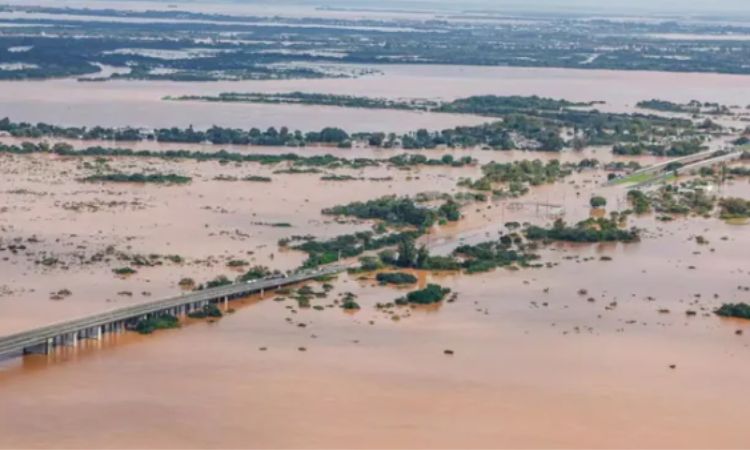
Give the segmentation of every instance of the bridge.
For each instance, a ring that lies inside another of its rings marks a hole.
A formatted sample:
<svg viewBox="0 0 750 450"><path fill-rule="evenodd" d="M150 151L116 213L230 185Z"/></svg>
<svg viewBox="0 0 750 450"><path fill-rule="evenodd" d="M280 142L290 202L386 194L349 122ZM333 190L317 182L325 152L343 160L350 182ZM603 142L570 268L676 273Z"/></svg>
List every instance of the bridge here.
<svg viewBox="0 0 750 450"><path fill-rule="evenodd" d="M346 266L336 265L318 269L300 271L288 276L273 278L267 278L251 282L239 283L197 291L166 299L124 307L76 319L45 326L11 335L0 337L0 357L14 354L47 353L56 346L64 345L75 346L80 339L101 339L104 333L119 332L141 320L168 314L179 316L201 309L207 305L224 302L225 306L231 300L271 290L325 276L336 274L346 270Z"/></svg>
<svg viewBox="0 0 750 450"><path fill-rule="evenodd" d="M717 150L707 150L690 155L671 159L655 164L636 170L629 174L624 178L636 177L640 175L650 175L662 172L671 165L676 164L683 166L700 161L714 158L717 154L721 154L721 151ZM613 185L619 183L623 179L620 177L608 181L606 185Z"/></svg>
<svg viewBox="0 0 750 450"><path fill-rule="evenodd" d="M738 160L743 157L744 151L735 151L735 152L724 154L695 162L678 168L671 172L663 174L635 185L634 188L642 188L654 186L658 183L668 178L673 175L689 175L704 167L709 167Z"/></svg>

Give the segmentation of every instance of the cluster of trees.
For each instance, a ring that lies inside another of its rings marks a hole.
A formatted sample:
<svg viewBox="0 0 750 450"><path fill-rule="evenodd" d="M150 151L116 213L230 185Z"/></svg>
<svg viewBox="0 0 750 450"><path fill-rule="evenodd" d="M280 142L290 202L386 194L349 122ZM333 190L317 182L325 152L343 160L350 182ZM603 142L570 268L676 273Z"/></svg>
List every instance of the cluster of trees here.
<svg viewBox="0 0 750 450"><path fill-rule="evenodd" d="M159 142L180 143L201 143L208 142L220 145L230 144L235 145L289 146L294 147L309 144L341 144L350 140L349 134L340 128L328 127L316 132L303 133L299 130L291 131L285 127L278 128L270 127L264 131L257 128L246 130L235 128L213 126L205 130L198 130L191 126L184 128L173 127L157 129L151 132L130 127L121 128L101 127L64 127L43 123L34 124L22 122L18 123L12 122L6 117L0 121L0 130L8 133L15 137L39 138L48 137L88 140L141 141L154 140Z"/></svg>
<svg viewBox="0 0 750 450"><path fill-rule="evenodd" d="M721 209L721 218L726 219L733 219L746 218L750 217L750 200L746 200L741 198L723 198L718 202Z"/></svg>
<svg viewBox="0 0 750 450"><path fill-rule="evenodd" d="M696 113L700 112L701 103L696 101L692 101L687 104L676 103L674 102L656 99L640 101L635 105L640 108L666 112L689 113Z"/></svg>
<svg viewBox="0 0 750 450"><path fill-rule="evenodd" d="M202 96L190 95L173 98L167 100L190 101L229 102L275 104L294 104L328 106L334 106L352 108L383 109L412 110L428 110L438 107L439 103L424 100L414 101L395 100L384 98L377 98L343 95L298 92L284 93L248 93L227 92L212 96Z"/></svg>
<svg viewBox="0 0 750 450"><path fill-rule="evenodd" d="M255 162L266 165L272 165L287 162L295 166L336 168L345 167L356 169L390 164L402 167L414 167L422 165L447 165L454 166L474 163L473 159L466 157L456 160L449 154L439 159L429 159L421 155L400 154L386 159L356 158L343 158L328 154L324 155L302 156L295 153L273 154L244 153L230 152L223 150L212 152L181 150L168 150L162 151L140 150L94 146L79 150L66 143L57 143L51 146L47 143L24 142L19 145L13 144L9 145L0 143L0 153L17 154L48 153L64 156L99 157L133 157L166 159L188 159L198 161L241 162ZM243 179L247 181L271 181L265 177L250 176Z"/></svg>
<svg viewBox="0 0 750 450"><path fill-rule="evenodd" d="M201 309L188 313L188 317L196 319L211 318L218 318L223 317L223 314L219 308L214 304L209 304L204 306Z"/></svg>
<svg viewBox="0 0 750 450"><path fill-rule="evenodd" d="M701 215L709 215L714 209L716 200L714 196L709 195L701 185L699 180L695 180L691 182L680 186L668 185L664 186L649 196L653 207L657 212L669 214L688 214L693 213Z"/></svg>
<svg viewBox="0 0 750 450"><path fill-rule="evenodd" d="M488 271L498 267L505 267L517 264L523 267L530 265L532 261L538 259L538 255L530 252L519 233L513 233L502 236L499 240L492 242L486 242L474 245L463 245L456 248L450 256L433 256L424 245L418 247L413 239L406 238L398 242L396 251L385 250L379 254L379 262L373 264L370 269L375 270L384 266L390 266L438 271L443 270L449 271L464 270L468 273L474 273ZM390 277L390 274L377 275L379 282L381 276L385 278Z"/></svg>
<svg viewBox="0 0 750 450"><path fill-rule="evenodd" d="M729 317L745 319L750 319L750 305L745 303L728 303L723 305L715 311L716 314L723 317Z"/></svg>
<svg viewBox="0 0 750 450"><path fill-rule="evenodd" d="M111 173L109 174L96 174L88 176L81 180L85 182L104 182L127 183L142 183L165 184L185 184L191 182L191 177L174 174L147 174L137 173L133 174L117 173Z"/></svg>
<svg viewBox="0 0 750 450"><path fill-rule="evenodd" d="M427 305L441 302L451 291L449 288L445 288L436 284L428 284L424 289L413 291L407 294L405 299L406 303L422 305ZM396 304L402 304L403 301L396 300Z"/></svg>
<svg viewBox="0 0 750 450"><path fill-rule="evenodd" d="M410 154L406 153L400 155L394 156L387 159L388 162L394 166L399 167L405 167L423 165L432 166L447 165L445 166L460 167L475 164L476 160L470 156L465 156L457 159L452 155L448 154L444 155L439 159L432 159L420 154Z"/></svg>
<svg viewBox="0 0 750 450"><path fill-rule="evenodd" d="M349 134L338 128L327 127L318 132L309 132L304 134L299 130L291 132L286 126L279 129L271 127L264 131L257 128L246 130L214 126L204 131L196 130L192 126L185 129L175 128L159 129L154 132L155 140L161 142L196 143L209 142L215 144L280 146L303 146L307 144L321 143L330 144L341 144L349 140Z"/></svg>
<svg viewBox="0 0 750 450"><path fill-rule="evenodd" d="M653 99L639 102L635 105L641 108L659 111L695 114L703 113L715 115L730 114L731 110L727 106L712 102L701 102L697 100L692 100L687 103L677 103L663 100Z"/></svg>
<svg viewBox="0 0 750 450"><path fill-rule="evenodd" d="M602 208L606 206L607 202L606 198L596 195L590 198L590 206L595 209L600 208Z"/></svg>
<svg viewBox="0 0 750 450"><path fill-rule="evenodd" d="M691 155L708 149L702 140L698 139L685 140L668 143L652 144L640 142L632 144L618 144L613 147L613 153L619 155L627 155L632 156L648 154L659 156L663 156L678 157Z"/></svg>
<svg viewBox="0 0 750 450"><path fill-rule="evenodd" d="M341 205L322 210L323 214L341 216L350 216L362 219L375 219L380 220L390 225L400 226L407 225L416 227L420 229L425 229L430 227L440 220L451 221L456 221L460 219L460 212L458 204L452 200L447 201L436 210L418 205L415 201L406 197L386 196L377 199L364 202L355 202L345 205Z"/></svg>
<svg viewBox="0 0 750 450"><path fill-rule="evenodd" d="M492 162L482 166L483 176L476 180L461 180L458 185L481 191L490 191L499 196L519 196L528 192L528 185L537 186L552 183L567 176L572 173L572 166L560 164L559 160L553 160L545 163L540 160L524 160L505 163ZM496 189L495 184L503 184L505 189ZM586 164L593 164L590 160Z"/></svg>
<svg viewBox="0 0 750 450"><path fill-rule="evenodd" d="M611 218L591 218L580 222L573 226L569 226L561 219L557 219L551 227L547 228L532 225L526 228L525 232L528 239L533 240L546 240L572 242L585 242L589 243L600 242L634 242L639 240L640 234L638 228L625 229L621 228L619 218L615 217Z"/></svg>
<svg viewBox="0 0 750 450"><path fill-rule="evenodd" d="M637 214L643 214L648 213L651 209L651 203L650 199L646 194L639 190L630 190L627 194L627 198L633 207L633 211Z"/></svg>
<svg viewBox="0 0 750 450"><path fill-rule="evenodd" d="M381 272L376 275L376 280L381 284L392 284L397 285L414 284L417 282L417 278L413 275L409 273L403 272Z"/></svg>
<svg viewBox="0 0 750 450"><path fill-rule="evenodd" d="M272 274L272 271L268 267L260 265L255 266L250 268L243 274L237 280L241 282L246 282L252 280L256 280L264 278Z"/></svg>
<svg viewBox="0 0 750 450"><path fill-rule="evenodd" d="M523 267L528 265L534 260L538 259L539 256L529 251L523 241L522 237L516 233L511 233L502 236L496 241L490 241L481 243L474 245L462 245L455 249L454 254L462 259L462 267L469 273L474 273L490 271L498 267L505 267L517 264Z"/></svg>
<svg viewBox="0 0 750 450"><path fill-rule="evenodd" d="M421 231L409 231L380 235L367 231L351 234L341 235L329 240L323 241L312 239L307 239L302 243L291 247L308 254L308 259L304 262L303 267L314 267L331 263L337 261L340 257L345 258L358 256L367 251L380 249L396 245L405 240L413 240L421 235ZM280 245L288 245L287 241L281 241Z"/></svg>
<svg viewBox="0 0 750 450"><path fill-rule="evenodd" d="M141 334L150 334L157 330L164 329L177 328L181 326L179 320L176 316L169 314L162 314L157 316L138 320L132 328L132 329Z"/></svg>
<svg viewBox="0 0 750 450"><path fill-rule="evenodd" d="M379 132L350 134L340 128L330 127L314 132L291 131L285 127L271 127L264 131L257 128L247 130L214 126L206 130L172 127L149 132L132 128L78 127L62 127L46 124L13 123L7 118L0 121L0 129L18 137L62 137L72 139L101 139L131 141L155 140L160 142L282 146L302 146L310 144L325 144L349 147L356 141L382 148L431 149L443 146L451 148L466 148L480 146L507 151L519 147L526 149L557 152L568 146L579 148L585 145L615 145L614 152L620 154L637 154L650 153L674 156L688 154L702 147L698 131L691 120L638 114L618 114L569 108L583 105L566 101L535 97L523 97L475 96L433 106L435 111L487 115L500 120L475 126L466 126L438 131L419 130L401 135ZM306 102L336 100L337 96L293 93L289 94L269 94L269 99ZM345 97L351 102L366 104L389 104L388 101L363 97ZM417 102L399 103L398 109L424 109L426 104ZM572 130L574 138L567 142L562 137L567 130ZM260 98L258 93L250 98Z"/></svg>

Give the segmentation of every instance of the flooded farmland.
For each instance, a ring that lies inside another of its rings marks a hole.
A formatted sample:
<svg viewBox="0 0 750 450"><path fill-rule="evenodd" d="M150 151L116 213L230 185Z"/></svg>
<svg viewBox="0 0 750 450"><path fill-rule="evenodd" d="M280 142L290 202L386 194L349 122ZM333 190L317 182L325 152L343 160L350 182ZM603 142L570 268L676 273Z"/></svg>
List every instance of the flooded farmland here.
<svg viewBox="0 0 750 450"><path fill-rule="evenodd" d="M142 334L133 328L54 347L49 353L0 357L0 448L742 448L750 446L745 420L750 407L743 395L750 370L750 321L715 314L722 305L750 303L750 218L731 212L726 200L750 199L748 106L750 77L741 75L419 64L376 66L377 72L355 78L224 81L125 81L80 82L70 78L37 81L0 81L0 118L65 126L205 129L212 126L313 131L333 126L351 132L412 133L511 122L506 116L327 106L165 100L166 96L301 92L385 98L448 101L474 96L531 96L589 103L619 119L633 112L683 118L702 136L655 125L642 150L633 136L646 121L607 128L593 144L583 137L587 129L556 124L557 112L580 111L566 105L546 112L565 142L558 151L534 151L480 144L408 148L373 144L371 139L289 146L144 139L114 141L28 132L0 134L0 337L85 316L188 294L218 280L241 283L314 265L314 259L351 265L352 271L219 304L221 317L179 317L179 327ZM416 229L415 249L458 264L450 270L388 260L386 253L407 244L367 247L374 239ZM707 152L709 158L738 157L677 177L682 162L649 178L647 167ZM486 254L486 242L503 242L513 259L525 250L535 257L491 266L471 266L467 254ZM385 213L368 202L388 196L413 200L410 207L436 219L414 226L400 209ZM674 110L693 100L729 106L728 113L647 110L636 103L657 98ZM303 243L327 244L343 236L367 240L359 254L340 247L317 254ZM597 235L611 225L621 233L638 231L638 238L584 239L559 232L567 227ZM425 305L407 299L434 284L450 290L450 295ZM540 120L501 135L513 143L528 143L519 129L539 139ZM414 283L391 285L376 277L383 272L414 276ZM422 16L416 11L374 11L375 18ZM362 13L324 8L322 17L345 18ZM651 203L639 212L635 190ZM679 152L686 141L699 149L686 155ZM454 207L461 213L453 219L442 210ZM534 230L545 233L545 239L531 239Z"/></svg>

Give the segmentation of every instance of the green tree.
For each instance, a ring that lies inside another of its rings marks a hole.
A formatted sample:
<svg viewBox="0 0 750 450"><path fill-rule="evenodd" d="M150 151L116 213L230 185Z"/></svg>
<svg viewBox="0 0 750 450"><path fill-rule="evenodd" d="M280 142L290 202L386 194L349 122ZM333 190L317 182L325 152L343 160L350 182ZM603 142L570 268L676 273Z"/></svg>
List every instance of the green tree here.
<svg viewBox="0 0 750 450"><path fill-rule="evenodd" d="M413 267L415 263L417 256L417 250L414 241L410 239L403 239L398 246L398 254L397 265L401 267Z"/></svg>
<svg viewBox="0 0 750 450"><path fill-rule="evenodd" d="M416 268L424 268L429 258L429 251L424 244L419 247L416 258Z"/></svg>
<svg viewBox="0 0 750 450"><path fill-rule="evenodd" d="M592 208L601 208L607 205L607 201L604 197L600 196L592 196L590 200L590 204Z"/></svg>

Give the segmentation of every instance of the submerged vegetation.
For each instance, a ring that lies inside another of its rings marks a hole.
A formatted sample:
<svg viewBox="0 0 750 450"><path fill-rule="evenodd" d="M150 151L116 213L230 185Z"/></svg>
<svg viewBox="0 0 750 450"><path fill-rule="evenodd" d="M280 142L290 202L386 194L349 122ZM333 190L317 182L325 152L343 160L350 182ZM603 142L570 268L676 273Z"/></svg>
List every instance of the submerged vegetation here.
<svg viewBox="0 0 750 450"><path fill-rule="evenodd" d="M418 231L409 231L378 235L369 231L338 236L332 239L321 241L310 238L303 238L305 242L293 246L292 248L308 253L308 257L303 266L312 267L328 264L343 258L359 256L366 251L377 250L396 245L404 239L415 239L422 233ZM283 246L288 245L290 241L286 240L279 243Z"/></svg>
<svg viewBox="0 0 750 450"><path fill-rule="evenodd" d="M413 284L417 283L417 278L413 275L409 273L403 272L381 272L376 275L376 280L381 284L405 285L409 284Z"/></svg>
<svg viewBox="0 0 750 450"><path fill-rule="evenodd" d="M205 130L176 127L146 130L130 127L122 128L90 127L64 127L43 123L34 124L12 122L7 118L0 120L0 130L16 137L37 138L48 137L85 140L150 141L177 143L198 143L300 147L308 145L330 145L350 149L354 143L383 148L432 149L440 147L457 148L485 147L500 150L520 149L557 152L566 147L579 148L588 145L616 145L615 152L624 154L659 153L674 155L687 154L701 148L703 138L718 127L714 124L697 126L691 120L639 114L605 113L592 109L580 109L593 105L538 97L502 97L489 95L469 97L446 103L423 101L394 101L356 97L293 93L289 94L249 94L250 98L265 102L328 102L342 106L354 104L408 109L467 114L477 114L493 118L491 122L475 126L465 126L435 131L421 129L402 134L382 132L352 132L334 126L311 132L292 131L285 127L262 130L257 128L243 129L214 126ZM650 142L646 148L642 142ZM566 140L570 130L573 134Z"/></svg>
<svg viewBox="0 0 750 450"><path fill-rule="evenodd" d="M562 219L557 219L551 227L547 228L531 225L526 230L526 237L531 240L544 240L574 242L586 242L590 243L599 242L634 242L640 239L638 228L625 229L621 228L622 216L615 215L611 218L592 218L579 222L575 225L571 226L566 224Z"/></svg>
<svg viewBox="0 0 750 450"><path fill-rule="evenodd" d="M229 152L224 150L213 152L182 150L153 151L149 150L134 150L125 148L91 147L78 150L65 143L54 144L25 142L19 145L8 145L0 143L0 154L26 155L31 154L51 154L69 157L93 157L97 158L116 157L149 158L167 160L216 161L223 164L230 163L259 163L263 165L273 165L285 163L292 165L286 172L308 173L310 171L317 173L320 168L334 169L343 167L357 169L368 167L390 166L403 167L434 166L444 165L453 167L474 164L474 160L469 156L456 160L450 154L438 159L431 159L424 156L403 154L384 159L358 158L343 158L328 154L324 155L303 156L296 153L268 154ZM241 179L245 181L271 182L269 177L251 175ZM233 179L223 178L217 181L233 181Z"/></svg>
<svg viewBox="0 0 750 450"><path fill-rule="evenodd" d="M223 317L223 314L217 305L211 303L204 306L199 310L188 313L188 317L196 319L211 318L218 318Z"/></svg>
<svg viewBox="0 0 750 450"><path fill-rule="evenodd" d="M81 180L85 182L103 182L126 183L141 183L164 184L170 185L175 184L185 184L190 182L192 178L174 174L134 174L112 173L110 174L98 174L87 176Z"/></svg>
<svg viewBox="0 0 750 450"><path fill-rule="evenodd" d="M750 200L746 200L741 198L724 198L719 201L719 205L721 209L720 213L720 217L725 220L750 218Z"/></svg>
<svg viewBox="0 0 750 450"><path fill-rule="evenodd" d="M724 317L728 317L746 319L750 319L750 305L745 303L726 303L716 310L715 313L720 316Z"/></svg>
<svg viewBox="0 0 750 450"><path fill-rule="evenodd" d="M449 221L456 221L460 219L460 213L458 204L450 199L437 209L433 209L421 206L414 201L405 197L387 196L364 202L355 202L345 205L337 206L322 210L323 214L337 216L349 216L361 219L378 219L391 226L411 226L421 229L429 228L437 222L442 220Z"/></svg>
<svg viewBox="0 0 750 450"><path fill-rule="evenodd" d="M570 165L563 165L557 159L545 163L540 160L524 160L505 163L492 162L482 166L483 176L476 180L464 179L458 182L460 186L479 191L490 192L497 197L516 197L526 194L529 190L529 186L539 186L545 184L553 183L570 175L573 169ZM497 187L498 183L503 187Z"/></svg>
<svg viewBox="0 0 750 450"><path fill-rule="evenodd" d="M180 328L180 323L178 318L169 314L162 314L156 316L144 319L138 320L134 326L134 330L141 334L150 334L157 330L163 329Z"/></svg>
<svg viewBox="0 0 750 450"><path fill-rule="evenodd" d="M613 153L619 155L635 156L648 154L656 156L661 156L678 157L691 155L708 149L703 140L699 139L692 139L690 140L680 141L665 143L645 143L641 142L630 144L618 144L613 147Z"/></svg>
<svg viewBox="0 0 750 450"><path fill-rule="evenodd" d="M395 303L398 304L405 304L428 305L441 302L451 291L449 288L445 288L436 284L428 284L424 289L413 291L408 293L405 299L397 299Z"/></svg>

